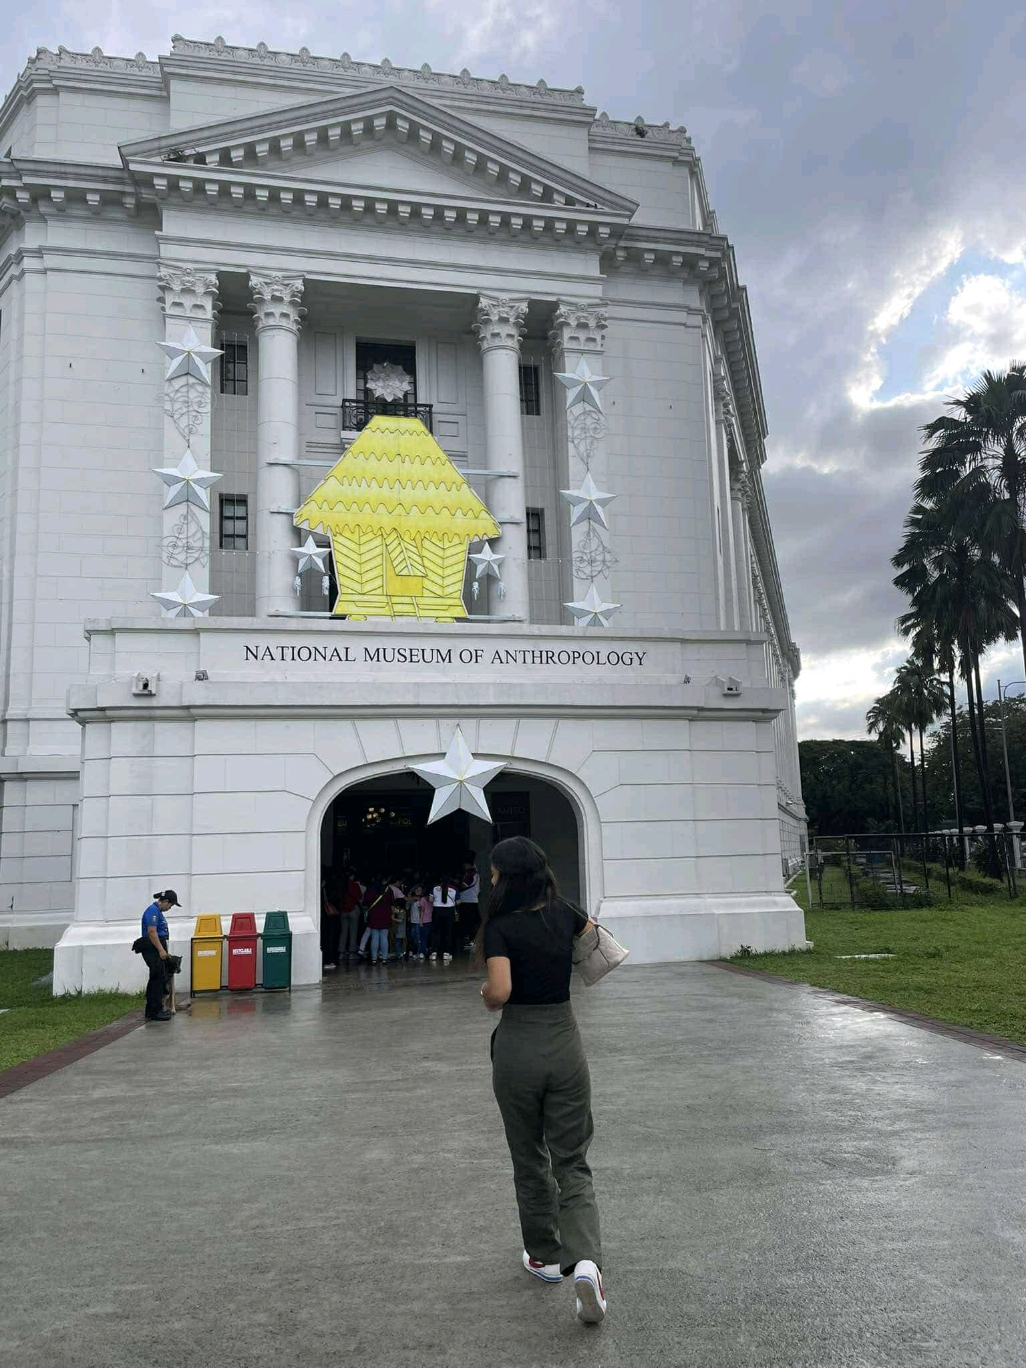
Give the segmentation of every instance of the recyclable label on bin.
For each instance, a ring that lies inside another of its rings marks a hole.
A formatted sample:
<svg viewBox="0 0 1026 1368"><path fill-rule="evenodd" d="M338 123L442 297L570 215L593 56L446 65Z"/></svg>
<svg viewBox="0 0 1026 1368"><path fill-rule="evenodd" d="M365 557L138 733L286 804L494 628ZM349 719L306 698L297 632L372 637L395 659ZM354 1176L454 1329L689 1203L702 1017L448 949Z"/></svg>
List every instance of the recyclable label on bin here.
<svg viewBox="0 0 1026 1368"><path fill-rule="evenodd" d="M244 947L242 948L232 948L231 953L234 956L249 956L253 954L252 948Z"/></svg>
<svg viewBox="0 0 1026 1368"><path fill-rule="evenodd" d="M265 946L265 954L285 954L287 947L285 946Z"/></svg>
<svg viewBox="0 0 1026 1368"><path fill-rule="evenodd" d="M200 949L195 952L197 958L202 957L212 957L220 954L219 948L217 949Z"/></svg>

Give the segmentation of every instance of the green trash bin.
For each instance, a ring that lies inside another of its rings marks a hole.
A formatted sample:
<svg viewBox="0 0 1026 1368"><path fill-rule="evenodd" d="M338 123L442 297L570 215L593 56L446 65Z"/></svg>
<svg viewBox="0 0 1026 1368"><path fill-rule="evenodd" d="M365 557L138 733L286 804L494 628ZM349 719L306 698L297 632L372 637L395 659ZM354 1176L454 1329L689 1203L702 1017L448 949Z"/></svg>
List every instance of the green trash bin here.
<svg viewBox="0 0 1026 1368"><path fill-rule="evenodd" d="M266 913L262 937L262 985L264 989L291 989L292 943L293 934L289 926L288 914L284 910Z"/></svg>

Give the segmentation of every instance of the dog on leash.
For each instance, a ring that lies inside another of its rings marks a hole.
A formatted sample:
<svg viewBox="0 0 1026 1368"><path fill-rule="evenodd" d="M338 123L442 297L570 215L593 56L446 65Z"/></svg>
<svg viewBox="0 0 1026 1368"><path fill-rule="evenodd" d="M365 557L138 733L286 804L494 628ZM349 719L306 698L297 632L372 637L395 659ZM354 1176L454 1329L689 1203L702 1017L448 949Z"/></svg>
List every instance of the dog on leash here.
<svg viewBox="0 0 1026 1368"><path fill-rule="evenodd" d="M182 957L169 954L165 963L165 973L167 985L167 991L164 997L164 1008L174 1015L178 1009L175 987L175 978L181 971ZM191 1007L191 1002L182 1003L183 1008Z"/></svg>

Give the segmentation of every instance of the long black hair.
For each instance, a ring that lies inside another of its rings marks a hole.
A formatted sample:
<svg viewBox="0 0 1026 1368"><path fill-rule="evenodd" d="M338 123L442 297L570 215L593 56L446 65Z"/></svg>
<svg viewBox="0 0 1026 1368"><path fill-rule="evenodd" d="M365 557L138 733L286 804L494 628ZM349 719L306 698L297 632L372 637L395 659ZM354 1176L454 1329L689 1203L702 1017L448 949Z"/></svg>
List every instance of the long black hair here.
<svg viewBox="0 0 1026 1368"><path fill-rule="evenodd" d="M483 940L485 928L494 918L520 910L546 912L559 898L558 885L543 849L527 837L515 836L499 842L491 849L490 864L498 872L499 878L491 889L482 912L481 925L475 940L474 958L479 961L483 956Z"/></svg>

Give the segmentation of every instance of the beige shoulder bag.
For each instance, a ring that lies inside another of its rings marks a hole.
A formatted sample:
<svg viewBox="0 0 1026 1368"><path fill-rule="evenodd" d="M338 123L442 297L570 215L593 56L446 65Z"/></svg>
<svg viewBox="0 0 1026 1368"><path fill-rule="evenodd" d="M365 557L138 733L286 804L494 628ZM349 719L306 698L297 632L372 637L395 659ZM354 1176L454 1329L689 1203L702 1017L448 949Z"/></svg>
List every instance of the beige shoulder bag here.
<svg viewBox="0 0 1026 1368"><path fill-rule="evenodd" d="M576 913L585 919L586 925L575 938L572 952L573 968L586 986L592 986L625 961L630 953L604 927L589 918L581 909L575 908Z"/></svg>

